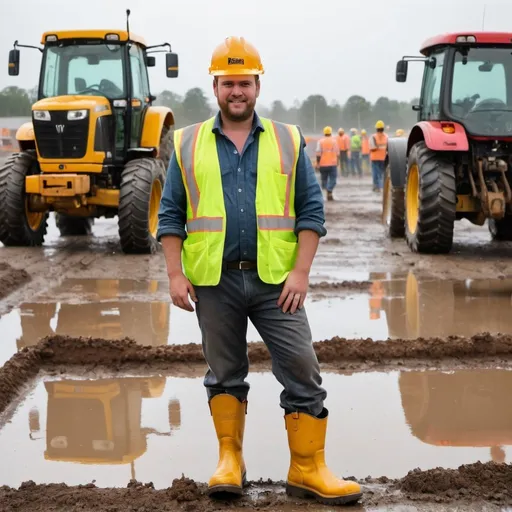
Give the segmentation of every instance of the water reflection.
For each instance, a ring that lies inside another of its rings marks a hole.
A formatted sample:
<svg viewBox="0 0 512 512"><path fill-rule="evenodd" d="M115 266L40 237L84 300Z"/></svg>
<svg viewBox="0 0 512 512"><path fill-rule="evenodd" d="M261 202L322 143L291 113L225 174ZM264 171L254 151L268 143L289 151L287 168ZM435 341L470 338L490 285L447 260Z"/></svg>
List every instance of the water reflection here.
<svg viewBox="0 0 512 512"><path fill-rule="evenodd" d="M405 279L395 279L385 274L372 273L370 277L373 282L368 303L369 315L370 320L377 320L385 316L390 338L404 338L431 337L453 335L471 336L480 332L512 332L512 279L469 280L465 281L431 280L421 280L411 271Z"/></svg>
<svg viewBox="0 0 512 512"><path fill-rule="evenodd" d="M114 339L126 337L135 339L139 344L155 346L167 344L170 326L170 302L163 300L150 300L154 298L161 298L159 294L161 283L155 281L75 279L65 281L62 285L51 290L51 295L38 296L38 302L24 303L19 308L21 322L22 334L17 340L18 350L35 344L46 335L59 334L77 337L86 336Z"/></svg>
<svg viewBox="0 0 512 512"><path fill-rule="evenodd" d="M512 371L502 370L466 370L449 373L430 371L400 373L399 386L404 414L412 434L423 442L437 446L476 447L489 447L491 459L496 462L505 462L505 454L503 446L512 444Z"/></svg>
<svg viewBox="0 0 512 512"><path fill-rule="evenodd" d="M166 377L153 377L149 378L129 378L94 380L73 380L49 381L44 383L47 394L46 429L46 449L44 453L45 460L89 464L131 464L147 450L147 435L169 436L181 426L181 411L179 399L169 399L168 404L169 429L162 432L152 428L141 426L142 414L142 403L144 399L160 398L163 394L166 382ZM29 411L29 439L38 440L40 431L39 410L35 407Z"/></svg>

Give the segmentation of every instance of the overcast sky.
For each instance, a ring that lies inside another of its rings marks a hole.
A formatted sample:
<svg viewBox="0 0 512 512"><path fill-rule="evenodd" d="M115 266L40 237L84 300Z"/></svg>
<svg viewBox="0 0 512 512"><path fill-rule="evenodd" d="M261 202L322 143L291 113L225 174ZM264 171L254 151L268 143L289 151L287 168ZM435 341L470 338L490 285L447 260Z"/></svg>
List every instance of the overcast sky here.
<svg viewBox="0 0 512 512"><path fill-rule="evenodd" d="M301 101L311 94L323 94L329 101L336 100L342 104L351 94L361 94L373 102L380 96L408 100L419 94L422 64L411 64L409 79L405 85L396 83L394 77L396 62L403 55L417 54L422 41L435 34L453 31L476 31L482 28L484 9L486 5L485 29L489 31L512 31L512 0L322 0L238 0L45 0L2 0L2 12L0 20L0 45L4 67L0 69L0 88L11 85L29 88L37 84L40 61L39 51L22 49L20 77L9 77L7 73L7 57L14 40L27 44L38 44L42 33L47 30L95 28L125 28L124 10L131 8L131 29L152 44L168 41L180 59L180 78L166 79L162 55L157 58L157 67L149 70L154 94L165 88L181 94L191 87L200 86L211 96L211 80L207 73L212 49L228 35L244 36L256 46L260 52L266 72L262 79L261 102L269 106L274 99L281 99L289 107L296 99Z"/></svg>

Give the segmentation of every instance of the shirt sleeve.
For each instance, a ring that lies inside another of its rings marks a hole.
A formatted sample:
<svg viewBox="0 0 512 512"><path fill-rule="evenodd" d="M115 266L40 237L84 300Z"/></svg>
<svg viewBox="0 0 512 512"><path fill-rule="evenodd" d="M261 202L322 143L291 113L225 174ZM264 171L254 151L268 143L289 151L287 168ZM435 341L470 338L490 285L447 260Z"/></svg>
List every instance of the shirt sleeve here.
<svg viewBox="0 0 512 512"><path fill-rule="evenodd" d="M319 154L323 153L322 152L321 142L320 139L317 143L316 149L316 153Z"/></svg>
<svg viewBox="0 0 512 512"><path fill-rule="evenodd" d="M298 159L296 171L295 198L296 223L295 230L296 235L303 230L310 230L314 231L321 237L325 236L327 232L324 226L325 222L324 203L320 186L316 177L314 169L310 160L307 156L305 150L305 142L301 135L301 148Z"/></svg>
<svg viewBox="0 0 512 512"><path fill-rule="evenodd" d="M164 236L178 236L184 240L187 236L185 228L186 224L186 218L187 200L186 193L181 172L175 153L173 153L168 169L158 216L159 222L157 236L158 242Z"/></svg>

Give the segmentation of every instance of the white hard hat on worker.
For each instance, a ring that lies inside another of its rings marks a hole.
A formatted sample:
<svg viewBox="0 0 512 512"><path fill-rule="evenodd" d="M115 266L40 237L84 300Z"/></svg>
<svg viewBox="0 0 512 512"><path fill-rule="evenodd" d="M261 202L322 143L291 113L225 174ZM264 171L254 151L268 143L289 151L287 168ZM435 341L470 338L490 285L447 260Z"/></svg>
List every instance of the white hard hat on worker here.
<svg viewBox="0 0 512 512"><path fill-rule="evenodd" d="M231 36L227 38L215 48L211 58L209 73L215 77L213 86L220 110L225 117L233 121L244 121L252 116L260 90L259 75L263 74L264 70L260 56L256 48L242 37Z"/></svg>

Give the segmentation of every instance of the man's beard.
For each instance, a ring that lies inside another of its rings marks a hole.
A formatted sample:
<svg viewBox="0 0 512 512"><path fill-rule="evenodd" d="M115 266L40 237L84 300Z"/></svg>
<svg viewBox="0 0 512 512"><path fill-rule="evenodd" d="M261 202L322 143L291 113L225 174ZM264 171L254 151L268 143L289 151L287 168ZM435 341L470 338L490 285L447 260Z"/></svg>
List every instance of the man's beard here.
<svg viewBox="0 0 512 512"><path fill-rule="evenodd" d="M255 103L256 102L252 103L247 100L244 103L246 107L244 111L240 112L234 113L229 109L230 101L228 100L222 104L218 102L219 107L222 113L225 117L227 119L234 122L242 122L250 119L254 111Z"/></svg>

